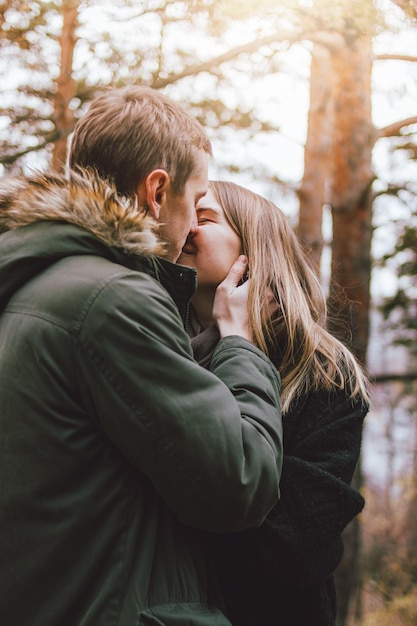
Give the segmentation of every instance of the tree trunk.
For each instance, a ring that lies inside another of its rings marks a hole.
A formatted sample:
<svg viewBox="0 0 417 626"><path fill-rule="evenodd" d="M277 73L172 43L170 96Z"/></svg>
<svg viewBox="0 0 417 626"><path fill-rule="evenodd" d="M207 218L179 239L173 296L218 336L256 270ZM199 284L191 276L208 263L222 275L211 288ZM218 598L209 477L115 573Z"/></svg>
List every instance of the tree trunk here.
<svg viewBox="0 0 417 626"><path fill-rule="evenodd" d="M302 244L308 252L318 275L320 275L320 266L323 247L322 220L323 205L326 201L326 191L329 181L329 172L331 168L331 157L333 126L332 114L331 87L328 81L331 69L330 54L328 49L315 43L312 52L310 79L310 103L308 115L308 130L304 155L304 173L299 193L300 204L297 234Z"/></svg>
<svg viewBox="0 0 417 626"><path fill-rule="evenodd" d="M376 135L371 116L371 83L372 59L371 38L362 37L352 41L348 41L334 49L332 54L334 111L333 177L331 198L333 227L331 285L329 300L332 311L338 316L343 312L352 335L350 343L357 356L364 362L366 358L369 328L371 251L372 229L372 203L371 188L374 177L372 170L372 152Z"/></svg>
<svg viewBox="0 0 417 626"><path fill-rule="evenodd" d="M67 139L73 128L74 119L73 114L69 106L72 98L75 96L75 87L72 72L73 57L76 40L75 31L77 24L78 16L79 0L63 0L62 4L63 26L60 41L61 47L60 70L60 74L57 81L57 90L54 103L54 114L53 118L59 138L54 145L52 160L52 169L56 171L63 171L65 167L67 151Z"/></svg>
<svg viewBox="0 0 417 626"><path fill-rule="evenodd" d="M333 176L331 201L333 224L332 259L329 299L329 309L335 320L330 327L337 335L341 329L335 319L342 320L350 335L340 337L349 343L354 353L365 364L369 331L371 250L372 230L372 206L371 189L373 178L371 159L375 136L371 115L371 82L372 60L371 37L362 36L355 39L346 37L343 44L332 51L332 68L334 114ZM338 596L338 625L343 626L352 612L359 586L359 566L360 536L359 517L355 519L344 532L345 551L343 559L336 573L336 581ZM353 484L358 490L362 484L361 468L359 464Z"/></svg>

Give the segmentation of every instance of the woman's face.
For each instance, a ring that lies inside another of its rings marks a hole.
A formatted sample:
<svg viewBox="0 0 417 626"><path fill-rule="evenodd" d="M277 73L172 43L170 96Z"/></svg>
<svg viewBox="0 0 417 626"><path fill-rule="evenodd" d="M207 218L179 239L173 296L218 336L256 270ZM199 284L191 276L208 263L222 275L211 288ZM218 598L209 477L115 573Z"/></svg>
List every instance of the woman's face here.
<svg viewBox="0 0 417 626"><path fill-rule="evenodd" d="M190 234L179 258L177 263L196 268L198 273L198 288L216 287L225 278L234 262L242 252L242 244L241 239L226 219L223 209L215 198L210 188L207 193L197 204L197 216L198 226L195 233Z"/></svg>

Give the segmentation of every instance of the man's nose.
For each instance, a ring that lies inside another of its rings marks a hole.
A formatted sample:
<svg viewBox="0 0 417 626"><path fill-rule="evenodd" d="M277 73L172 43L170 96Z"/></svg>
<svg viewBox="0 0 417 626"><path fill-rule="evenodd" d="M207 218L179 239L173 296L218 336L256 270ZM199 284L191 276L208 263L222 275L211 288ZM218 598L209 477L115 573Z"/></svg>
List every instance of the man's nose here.
<svg viewBox="0 0 417 626"><path fill-rule="evenodd" d="M191 224L189 233L187 239L193 239L196 234L197 234L198 228L198 224L197 217L195 217L192 222Z"/></svg>

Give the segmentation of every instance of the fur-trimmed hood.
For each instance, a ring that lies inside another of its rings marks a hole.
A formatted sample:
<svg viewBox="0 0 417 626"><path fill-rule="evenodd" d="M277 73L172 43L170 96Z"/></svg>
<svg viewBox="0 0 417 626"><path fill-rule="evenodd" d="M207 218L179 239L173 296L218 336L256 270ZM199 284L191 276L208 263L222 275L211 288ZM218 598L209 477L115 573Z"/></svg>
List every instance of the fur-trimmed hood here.
<svg viewBox="0 0 417 626"><path fill-rule="evenodd" d="M132 199L118 196L115 187L87 171L81 171L78 173L72 172L69 179L61 175L41 173L28 177L6 177L0 180L0 233L41 221L65 222L82 227L109 246L122 250L128 254L153 255L164 256L165 248L158 238L157 229L157 222L142 209Z"/></svg>
<svg viewBox="0 0 417 626"><path fill-rule="evenodd" d="M113 187L87 172L72 173L70 179L55 174L40 174L29 177L9 177L0 180L0 314L12 295L31 278L62 258L78 255L98 255L137 271L145 271L164 286L176 303L181 314L186 321L188 302L196 286L196 270L178 265L166 258L167 247L159 241L156 221L130 199L121 198Z"/></svg>

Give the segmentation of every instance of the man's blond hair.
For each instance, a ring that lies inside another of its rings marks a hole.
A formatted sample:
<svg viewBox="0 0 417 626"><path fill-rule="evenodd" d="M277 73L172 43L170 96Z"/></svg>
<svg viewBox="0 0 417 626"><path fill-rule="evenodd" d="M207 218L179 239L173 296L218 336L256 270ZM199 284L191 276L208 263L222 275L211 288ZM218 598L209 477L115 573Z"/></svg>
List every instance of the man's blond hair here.
<svg viewBox="0 0 417 626"><path fill-rule="evenodd" d="M84 168L91 169L97 172L99 176L114 183L119 193L127 195L134 194L138 185L152 171L160 168L168 171L174 190L182 194L186 183L196 166L197 150L202 149L212 156L211 144L201 124L177 103L158 91L145 86L130 86L122 89L110 89L95 99L75 127L70 149L69 164L71 169Z"/></svg>

